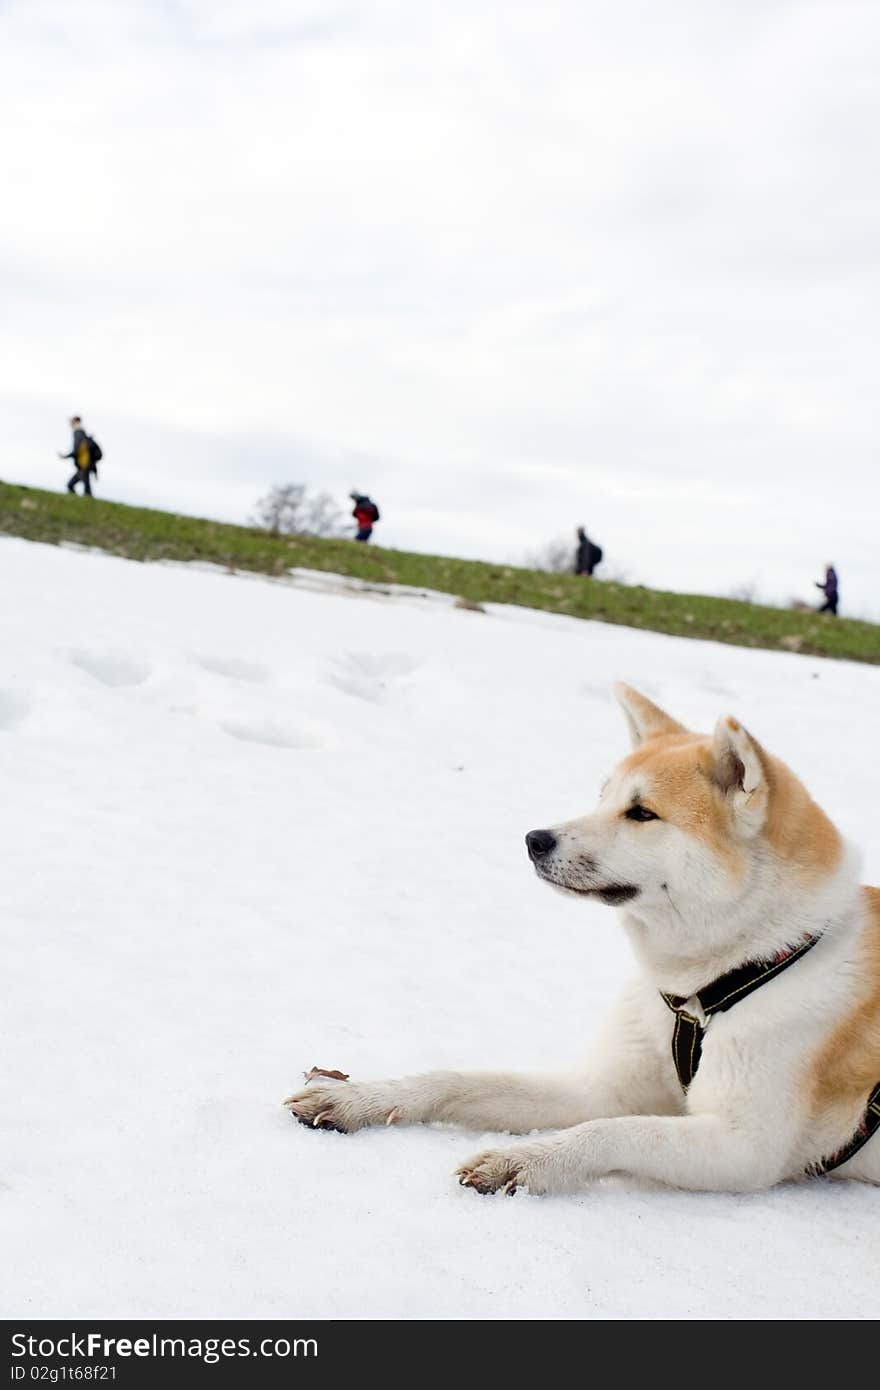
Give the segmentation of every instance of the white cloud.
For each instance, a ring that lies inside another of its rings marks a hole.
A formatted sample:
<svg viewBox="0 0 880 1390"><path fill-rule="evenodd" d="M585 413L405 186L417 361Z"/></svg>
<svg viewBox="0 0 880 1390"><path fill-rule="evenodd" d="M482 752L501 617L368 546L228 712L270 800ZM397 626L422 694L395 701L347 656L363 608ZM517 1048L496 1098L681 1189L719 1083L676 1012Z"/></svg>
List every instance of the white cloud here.
<svg viewBox="0 0 880 1390"><path fill-rule="evenodd" d="M71 409L82 410L105 447L107 495L242 518L268 481L298 477L345 493L353 483L377 492L386 542L512 558L585 519L620 568L647 582L722 589L758 576L771 596L805 595L826 558L839 562L845 602L880 615L875 595L877 280L880 14L872 3L557 3L539 7L481 0L398 4L183 3L163 5L14 0L0 7L0 79L4 116L2 261L3 477L58 482L53 456Z"/></svg>

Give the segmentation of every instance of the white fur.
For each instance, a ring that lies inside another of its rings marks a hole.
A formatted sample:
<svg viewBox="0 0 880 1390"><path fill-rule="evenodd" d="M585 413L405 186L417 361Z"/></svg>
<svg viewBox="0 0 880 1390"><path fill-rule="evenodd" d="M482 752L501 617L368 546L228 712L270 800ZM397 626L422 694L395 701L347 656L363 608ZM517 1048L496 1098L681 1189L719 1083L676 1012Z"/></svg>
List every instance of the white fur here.
<svg viewBox="0 0 880 1390"><path fill-rule="evenodd" d="M859 975L866 906L858 886L858 859L849 849L821 887L805 886L768 852L759 837L767 805L761 761L747 733L733 720L720 720L712 742L720 770L732 766L733 834L748 866L744 874L731 873L700 837L659 821L636 825L621 813L636 798L650 796L643 774L618 771L609 779L596 813L554 828L557 845L540 875L567 892L594 893L610 885L637 884L640 892L621 915L640 967L642 977L626 991L608 1023L607 1037L584 1067L567 1076L548 1077L442 1072L378 1083L313 1084L285 1102L302 1122L349 1131L369 1125L445 1121L469 1128L527 1134L539 1129L561 1132L476 1154L458 1169L461 1181L484 1192L522 1187L536 1193L574 1190L605 1174L620 1173L694 1190L749 1191L804 1175L808 1166L850 1139L862 1115L859 1107L847 1102L817 1121L808 1114L808 1065L852 1002ZM659 991L687 995L748 960L765 959L811 935L822 938L803 958L730 1009L707 1020L701 1066L685 1097L670 1057L673 1019ZM833 1175L880 1181L880 1133ZM681 728L644 701L630 706L622 696L635 744L650 736L655 719L667 720L666 733Z"/></svg>

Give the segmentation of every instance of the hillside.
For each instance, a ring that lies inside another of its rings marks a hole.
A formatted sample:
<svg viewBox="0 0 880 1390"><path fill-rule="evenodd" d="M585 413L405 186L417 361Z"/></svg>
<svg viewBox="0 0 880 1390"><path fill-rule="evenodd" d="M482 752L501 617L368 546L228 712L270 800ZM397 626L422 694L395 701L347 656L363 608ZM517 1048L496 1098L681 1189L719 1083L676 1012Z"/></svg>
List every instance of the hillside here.
<svg viewBox="0 0 880 1390"><path fill-rule="evenodd" d="M275 537L253 528L102 501L93 502L36 489L0 483L0 532L50 544L75 543L138 561L169 560L211 562L226 568L282 575L292 566L327 571L375 582L401 584L448 592L476 602L505 603L673 635L880 664L880 626L850 619L838 619L704 595L683 594L541 572L516 567L358 545L348 540L324 540L308 537Z"/></svg>

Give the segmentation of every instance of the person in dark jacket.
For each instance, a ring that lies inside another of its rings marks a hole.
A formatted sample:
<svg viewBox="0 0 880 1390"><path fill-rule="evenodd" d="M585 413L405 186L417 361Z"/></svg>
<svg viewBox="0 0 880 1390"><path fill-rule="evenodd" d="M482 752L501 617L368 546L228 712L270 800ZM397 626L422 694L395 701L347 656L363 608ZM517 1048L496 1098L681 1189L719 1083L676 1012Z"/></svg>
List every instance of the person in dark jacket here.
<svg viewBox="0 0 880 1390"><path fill-rule="evenodd" d="M75 493L76 483L83 483L83 495L92 496L90 481L90 474L97 471L93 463L89 438L82 426L81 417L75 416L70 419L70 425L73 432L72 449L68 454L59 454L59 458L75 461L76 471L67 484L67 489L71 494Z"/></svg>
<svg viewBox="0 0 880 1390"><path fill-rule="evenodd" d="M355 539L361 542L369 542L372 532L373 526L380 518L379 508L369 496L354 491L349 494L354 503L354 509L352 514L356 521L358 527Z"/></svg>
<svg viewBox="0 0 880 1390"><path fill-rule="evenodd" d="M595 568L601 561L603 557L602 549L588 537L583 527L578 527L577 532L577 543L574 574L591 577Z"/></svg>
<svg viewBox="0 0 880 1390"><path fill-rule="evenodd" d="M825 594L825 603L817 610L821 613L828 612L836 616L838 611L839 595L838 578L834 566L830 563L826 568L824 581L817 581L816 586Z"/></svg>

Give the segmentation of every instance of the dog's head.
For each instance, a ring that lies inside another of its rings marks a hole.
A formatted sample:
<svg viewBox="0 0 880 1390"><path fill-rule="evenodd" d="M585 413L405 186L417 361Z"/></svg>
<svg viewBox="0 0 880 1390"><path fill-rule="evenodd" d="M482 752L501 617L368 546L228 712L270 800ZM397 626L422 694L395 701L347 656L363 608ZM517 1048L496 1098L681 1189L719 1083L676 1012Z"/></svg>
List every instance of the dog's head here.
<svg viewBox="0 0 880 1390"><path fill-rule="evenodd" d="M527 833L527 849L538 876L558 888L615 905L626 904L634 915L651 914L659 907L687 916L733 905L754 886L755 876L781 860L806 873L832 869L842 851L840 836L790 771L767 754L734 717L720 718L712 736L695 735L633 689L622 685L614 688L629 723L633 750L610 775L594 813L557 826Z"/></svg>

